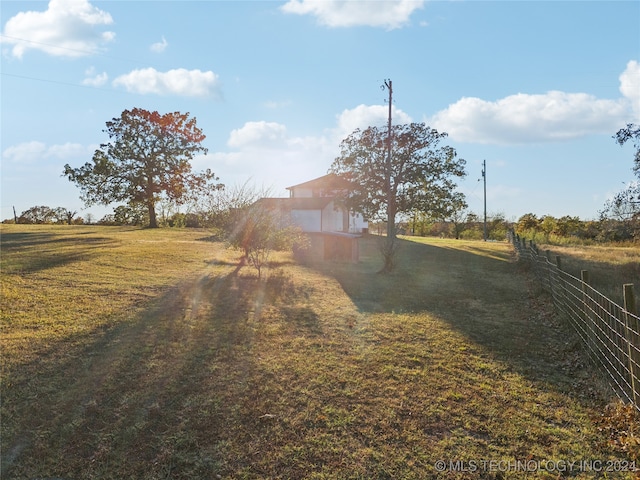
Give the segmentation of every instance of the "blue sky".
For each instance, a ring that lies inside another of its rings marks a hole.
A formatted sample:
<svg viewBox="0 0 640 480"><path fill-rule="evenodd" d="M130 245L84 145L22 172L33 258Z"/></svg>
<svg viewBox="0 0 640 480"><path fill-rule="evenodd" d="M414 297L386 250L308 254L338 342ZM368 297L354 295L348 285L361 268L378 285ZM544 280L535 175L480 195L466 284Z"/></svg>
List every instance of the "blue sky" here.
<svg viewBox="0 0 640 480"><path fill-rule="evenodd" d="M640 123L640 1L432 1L402 0L178 1L112 1L56 0L40 2L2 0L0 5L1 49L1 219L36 205L61 206L99 217L112 211L113 206L84 208L77 188L61 176L64 164L79 166L90 160L98 145L107 141L105 122L132 108L192 114L207 137L208 155L193 160L194 170L211 168L227 186L249 183L271 189L274 196L287 196L285 188L325 174L339 150L340 141L357 128L386 123L388 93L380 88L386 79L393 80L393 123L422 122L449 134L447 141L467 163L468 177L458 184L474 213L483 213L482 162L487 161L487 210L515 220L526 213L596 219L606 200L632 180L633 146L619 147L611 137L627 123Z"/></svg>

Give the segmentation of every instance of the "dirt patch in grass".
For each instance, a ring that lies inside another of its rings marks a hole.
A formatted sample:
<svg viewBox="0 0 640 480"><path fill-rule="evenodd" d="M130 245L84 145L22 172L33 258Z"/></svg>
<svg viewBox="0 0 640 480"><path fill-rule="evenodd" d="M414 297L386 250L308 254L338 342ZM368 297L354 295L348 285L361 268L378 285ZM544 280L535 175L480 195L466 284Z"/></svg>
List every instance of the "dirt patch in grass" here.
<svg viewBox="0 0 640 480"><path fill-rule="evenodd" d="M484 468L457 472L455 467L483 461L531 461L627 460L625 452L602 440L606 433L597 422L609 397L597 384L570 331L559 322L514 262L508 244L404 242L399 271L391 276L380 275L374 237L363 240L360 264L295 265L284 255L262 281L221 244L188 240L177 250L175 233L152 232L155 242L142 243L147 232L122 232L95 254L65 265L80 265L74 281L47 268L28 273L19 269L2 276L18 299L29 288L42 288L48 311L64 311L64 295L51 299L51 292L85 294L69 316L36 329L37 306L23 301L20 315L5 311L3 334L9 353L3 354L2 453L4 478L437 478L523 478L522 472ZM116 253L138 267L119 271L107 295L117 304L101 315L88 307L100 297L96 272L109 276L107 266ZM526 478L558 478L561 472L535 470ZM600 478L599 472L573 471L575 478ZM630 472L613 472L609 478L633 478ZM438 459L447 462L447 472L437 472ZM169 262L154 261L155 255L164 251Z"/></svg>

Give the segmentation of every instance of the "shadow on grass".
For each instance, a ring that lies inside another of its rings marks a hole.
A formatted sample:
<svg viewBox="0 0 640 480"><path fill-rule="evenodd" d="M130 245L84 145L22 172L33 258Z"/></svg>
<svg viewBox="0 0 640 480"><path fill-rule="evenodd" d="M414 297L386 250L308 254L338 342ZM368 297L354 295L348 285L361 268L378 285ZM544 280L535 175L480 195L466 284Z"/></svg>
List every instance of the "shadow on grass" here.
<svg viewBox="0 0 640 480"><path fill-rule="evenodd" d="M356 265L331 263L314 265L322 272L335 278L360 311L366 314L387 313L425 313L443 320L494 357L528 378L568 394L582 402L590 403L595 398L609 393L602 391L602 382L593 382L594 370L587 366L587 360L575 331L554 314L547 297L536 286L535 281L514 258L509 245L503 251L485 246L482 242L467 244L461 249L400 240L401 245L398 270L389 275L376 274L376 269L381 263L375 244L375 237L365 237L361 249L364 253L363 261Z"/></svg>
<svg viewBox="0 0 640 480"><path fill-rule="evenodd" d="M226 439L230 435L227 418L237 415L242 403L250 404L256 382L254 340L262 316L268 316L270 305L286 302L296 291L290 277L279 270L260 280L240 264L224 265L224 273L183 282L169 289L146 309L131 317L120 319L112 328L101 328L79 337L65 339L16 372L4 372L3 402L2 465L3 478L77 477L108 478L161 478L180 471L180 478L203 478L222 467ZM311 334L318 332L317 316L310 308L284 308L284 322L295 331ZM247 411L244 436L263 427L263 412ZM198 443L208 444L206 456L199 451Z"/></svg>
<svg viewBox="0 0 640 480"><path fill-rule="evenodd" d="M378 274L381 262L376 243L380 240L371 236L362 240L362 260L359 264L315 263L313 267L335 278L362 312L372 313L395 312L418 312L423 311L438 314L441 310L445 313L462 308L479 299L488 304L498 304L522 298L522 285L513 282L516 267L511 261L511 253L503 253L478 245L471 245L466 251L444 246L440 247L399 239L400 246L397 269L392 274Z"/></svg>
<svg viewBox="0 0 640 480"><path fill-rule="evenodd" d="M103 248L118 242L107 237L84 237L77 235L65 237L52 233L36 232L19 233L3 233L0 239L1 249L7 254L11 254L12 262L4 261L2 267L6 273L21 272L30 273L57 267L89 258L94 250Z"/></svg>
<svg viewBox="0 0 640 480"><path fill-rule="evenodd" d="M197 241L199 241L213 243L221 242L225 240L224 236L220 234L214 234L207 236L198 238Z"/></svg>

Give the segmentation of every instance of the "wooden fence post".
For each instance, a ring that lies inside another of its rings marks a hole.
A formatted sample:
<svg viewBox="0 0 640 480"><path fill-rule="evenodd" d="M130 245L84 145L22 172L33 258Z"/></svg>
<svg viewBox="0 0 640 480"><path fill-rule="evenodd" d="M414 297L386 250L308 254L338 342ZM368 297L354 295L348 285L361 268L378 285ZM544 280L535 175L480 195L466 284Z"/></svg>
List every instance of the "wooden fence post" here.
<svg viewBox="0 0 640 480"><path fill-rule="evenodd" d="M633 287L633 284L624 284L623 289L625 324L625 335L627 342L628 361L630 376L633 402L636 407L639 406L637 396L635 370L634 366L640 359L637 353L640 346L637 338L638 330L638 322L631 316L637 314L636 305Z"/></svg>
<svg viewBox="0 0 640 480"><path fill-rule="evenodd" d="M583 314L584 330L586 337L588 349L592 352L594 351L594 341L591 328L592 320L590 301L589 300L590 298L587 292L587 288L590 284L589 272L586 270L581 270L581 284L583 296Z"/></svg>
<svg viewBox="0 0 640 480"><path fill-rule="evenodd" d="M581 279L584 284L589 285L590 280L589 277L589 272L586 270L581 270ZM583 284L583 293L585 289Z"/></svg>
<svg viewBox="0 0 640 480"><path fill-rule="evenodd" d="M625 310L633 315L637 315L637 312L634 291L634 284L624 284L623 287L624 302Z"/></svg>
<svg viewBox="0 0 640 480"><path fill-rule="evenodd" d="M562 264L561 257L558 255L555 256L556 270L556 292L554 296L553 295L554 300L557 304L557 310L561 312L565 312L567 307L566 296L566 289L563 276ZM571 321L570 314L568 316L569 323Z"/></svg>

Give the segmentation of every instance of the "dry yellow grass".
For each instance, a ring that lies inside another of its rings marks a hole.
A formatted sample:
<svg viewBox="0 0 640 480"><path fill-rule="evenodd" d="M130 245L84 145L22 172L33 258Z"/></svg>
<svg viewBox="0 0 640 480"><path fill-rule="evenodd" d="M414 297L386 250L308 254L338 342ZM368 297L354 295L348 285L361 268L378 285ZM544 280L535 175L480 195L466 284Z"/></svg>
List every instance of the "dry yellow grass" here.
<svg viewBox="0 0 640 480"><path fill-rule="evenodd" d="M403 242L398 273L386 276L374 273L380 268L374 237L363 240L361 263L298 265L283 253L261 282L253 270L238 263L238 254L206 239L206 232L93 228L66 229L2 227L2 288L10 291L10 302L3 301L2 463L3 478L357 478L443 478L436 461L446 461L448 478L523 478L522 472L485 468L469 471L470 462L511 461L557 462L591 459L621 463L631 460L604 437L598 422L609 397L594 380L574 338L530 289L527 278L513 261L509 245L474 242ZM559 471L527 471L527 478L558 478ZM600 472L574 470L575 478L601 478ZM629 471L611 473L610 478L633 478ZM37 290L36 302L24 297Z"/></svg>
<svg viewBox="0 0 640 480"><path fill-rule="evenodd" d="M623 284L634 283L636 294L640 297L640 246L618 246L612 244L605 246L553 246L539 245L540 253L545 255L547 248L554 259L556 255L561 256L563 269L577 278L581 278L581 270L588 270L591 285L605 295L620 305L623 305Z"/></svg>

